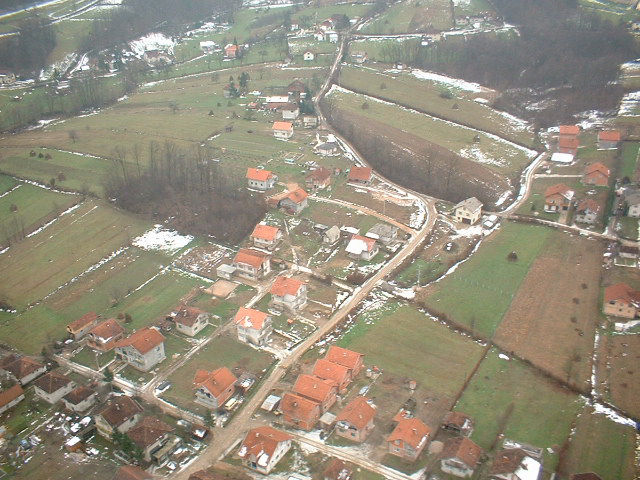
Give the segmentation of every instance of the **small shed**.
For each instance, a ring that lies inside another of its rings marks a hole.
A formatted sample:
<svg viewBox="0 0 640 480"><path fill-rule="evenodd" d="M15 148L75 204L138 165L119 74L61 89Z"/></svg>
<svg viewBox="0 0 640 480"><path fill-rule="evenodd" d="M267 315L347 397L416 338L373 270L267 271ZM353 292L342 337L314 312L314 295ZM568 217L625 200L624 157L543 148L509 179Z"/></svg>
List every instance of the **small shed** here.
<svg viewBox="0 0 640 480"><path fill-rule="evenodd" d="M223 278L229 280L231 280L237 268L233 266L228 264L223 264L218 267L217 266L216 272L218 276L218 277Z"/></svg>

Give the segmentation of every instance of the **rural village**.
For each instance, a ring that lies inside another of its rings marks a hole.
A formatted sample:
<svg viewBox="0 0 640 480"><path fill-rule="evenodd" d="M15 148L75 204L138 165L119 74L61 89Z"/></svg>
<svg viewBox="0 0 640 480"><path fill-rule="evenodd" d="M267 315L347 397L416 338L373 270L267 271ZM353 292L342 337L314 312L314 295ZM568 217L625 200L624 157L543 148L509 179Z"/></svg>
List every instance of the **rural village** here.
<svg viewBox="0 0 640 480"><path fill-rule="evenodd" d="M458 478L509 480L630 480L640 478L640 6L633 0L540 0L447 0L349 1L229 0L190 2L135 0L9 0L0 17L0 479L105 480L450 480ZM544 56L533 54L552 20L556 36L547 40L556 62L543 70ZM503 62L538 60L507 79Z"/></svg>

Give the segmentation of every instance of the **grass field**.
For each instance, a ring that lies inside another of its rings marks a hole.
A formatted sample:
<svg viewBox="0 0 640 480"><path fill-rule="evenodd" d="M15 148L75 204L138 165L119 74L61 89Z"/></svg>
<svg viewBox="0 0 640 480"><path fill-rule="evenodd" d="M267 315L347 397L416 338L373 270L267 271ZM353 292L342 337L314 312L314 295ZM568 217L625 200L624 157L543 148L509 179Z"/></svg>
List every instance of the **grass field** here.
<svg viewBox="0 0 640 480"><path fill-rule="evenodd" d="M624 238L632 240L640 240L640 221L638 218L628 217L621 217L618 219L619 231L620 235Z"/></svg>
<svg viewBox="0 0 640 480"><path fill-rule="evenodd" d="M427 290L425 301L428 307L434 311L445 314L453 321L467 326L479 335L491 337L501 321L520 285L527 273L531 264L541 251L551 230L544 227L509 223L505 223L497 233L485 240L476 253L453 273ZM518 260L512 263L506 258L511 251L517 252Z"/></svg>
<svg viewBox="0 0 640 480"><path fill-rule="evenodd" d="M636 174L638 166L638 156L640 149L640 143L636 142L624 142L622 150L622 160L621 162L618 176L622 178L627 177L632 181L637 178Z"/></svg>
<svg viewBox="0 0 640 480"><path fill-rule="evenodd" d="M577 396L562 388L556 386L524 364L514 359L506 360L499 358L497 352L492 349L482 363L455 408L471 416L475 422L474 430L471 438L485 449L489 449L499 433L503 433L506 438L519 442L523 442L541 448L560 447L569 435L571 424L582 407ZM545 470L553 471L558 457L545 451L544 458Z"/></svg>
<svg viewBox="0 0 640 480"><path fill-rule="evenodd" d="M530 146L533 144L533 135L524 122L517 121L506 115L474 100L479 96L483 96L483 92L471 92L433 81L417 78L409 73L386 73L373 68L351 67L342 67L339 79L342 86L406 105L410 105L415 108L438 117L493 133L506 139ZM453 98L445 98L441 95L444 91L451 92Z"/></svg>
<svg viewBox="0 0 640 480"><path fill-rule="evenodd" d="M0 174L0 195L1 195L7 192L18 184L18 181L14 179L9 176Z"/></svg>
<svg viewBox="0 0 640 480"><path fill-rule="evenodd" d="M379 34L388 33L386 34L417 32L428 32L446 30L452 27L452 14L451 3L447 0L430 0L425 2L417 0L405 0L405 1L391 5L384 13L371 22L367 24L363 31L367 33Z"/></svg>
<svg viewBox="0 0 640 480"><path fill-rule="evenodd" d="M455 16L457 17L477 14L481 12L490 12L494 10L489 0L470 0L468 1L456 2L454 8Z"/></svg>
<svg viewBox="0 0 640 480"><path fill-rule="evenodd" d="M459 154L492 170L511 176L518 175L524 166L529 162L529 158L523 150L510 143L496 139L472 129L452 124L428 115L409 111L394 105L379 102L372 98L363 95L338 91L334 91L327 97L342 109L348 110L368 118L383 122L395 127L401 126L403 130ZM480 142L473 142L476 136L480 137Z"/></svg>

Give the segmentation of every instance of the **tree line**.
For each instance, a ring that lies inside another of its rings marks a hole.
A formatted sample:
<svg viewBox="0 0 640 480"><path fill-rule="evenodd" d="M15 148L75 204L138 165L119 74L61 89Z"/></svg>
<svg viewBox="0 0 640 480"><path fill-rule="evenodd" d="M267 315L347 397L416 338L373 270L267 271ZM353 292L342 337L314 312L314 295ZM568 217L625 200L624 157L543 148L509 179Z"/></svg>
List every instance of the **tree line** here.
<svg viewBox="0 0 640 480"><path fill-rule="evenodd" d="M18 24L17 34L7 37L0 42L0 65L17 73L25 73L39 70L47 64L47 60L56 45L56 37L54 28L48 20L34 13Z"/></svg>
<svg viewBox="0 0 640 480"><path fill-rule="evenodd" d="M246 190L244 181L232 178L222 172L212 149L200 146L186 151L169 140L163 144L153 141L148 146L148 166L143 168L140 164L141 150L136 146L131 152L119 146L114 149L113 166L105 186L107 198L114 198L118 206L132 212L169 220L171 226L183 232L210 235L221 241L236 243L246 236L268 211L262 196L255 196ZM127 161L130 153L136 165Z"/></svg>

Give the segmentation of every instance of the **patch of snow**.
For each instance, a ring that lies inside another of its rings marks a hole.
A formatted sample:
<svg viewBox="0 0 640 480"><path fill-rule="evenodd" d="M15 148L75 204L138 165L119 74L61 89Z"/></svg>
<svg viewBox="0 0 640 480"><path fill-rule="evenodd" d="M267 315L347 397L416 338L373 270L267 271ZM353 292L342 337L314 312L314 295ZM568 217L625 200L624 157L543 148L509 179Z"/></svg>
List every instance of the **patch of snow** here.
<svg viewBox="0 0 640 480"><path fill-rule="evenodd" d="M501 359L506 360L510 360L510 357L502 353L501 353L497 356Z"/></svg>
<svg viewBox="0 0 640 480"><path fill-rule="evenodd" d="M632 321L624 322L616 322L615 325L615 331L618 332L624 332L638 325L640 325L640 320L630 320Z"/></svg>
<svg viewBox="0 0 640 480"><path fill-rule="evenodd" d="M22 184L18 184L7 191L1 194L0 193L0 198L2 198L7 195L8 195L14 191L22 186Z"/></svg>
<svg viewBox="0 0 640 480"><path fill-rule="evenodd" d="M495 206L500 206L512 195L512 191L510 190L508 190L504 192L495 203Z"/></svg>
<svg viewBox="0 0 640 480"><path fill-rule="evenodd" d="M628 93L622 98L618 111L618 116L640 116L640 91L636 91Z"/></svg>
<svg viewBox="0 0 640 480"><path fill-rule="evenodd" d="M173 54L173 49L176 44L174 40L160 33L150 33L150 34L130 42L129 47L136 57L141 58L145 52L153 50L159 50L168 52L169 54Z"/></svg>
<svg viewBox="0 0 640 480"><path fill-rule="evenodd" d="M468 82L463 80L431 72L429 72L417 69L412 69L411 74L415 77L422 80L427 80L442 84L462 90L477 93L492 91L491 90L476 83Z"/></svg>
<svg viewBox="0 0 640 480"><path fill-rule="evenodd" d="M157 224L150 230L146 232L132 241L132 245L136 246L145 250L158 250L173 254L187 245L193 240L193 236L189 235L180 235L177 231L167 230L163 229L162 225Z"/></svg>
<svg viewBox="0 0 640 480"><path fill-rule="evenodd" d="M72 212L81 206L80 202L79 204L74 205L61 213L61 214L42 226L36 230L25 236L29 238L41 232L57 221L61 217L67 214Z"/></svg>
<svg viewBox="0 0 640 480"><path fill-rule="evenodd" d="M611 408L600 403L596 403L592 405L594 409L594 414L600 414L604 415L609 419L619 424L626 425L636 428L637 424L633 419L624 416L616 412Z"/></svg>
<svg viewBox="0 0 640 480"><path fill-rule="evenodd" d="M492 165L500 167L506 167L505 163L501 160L489 157L487 153L482 151L479 147L475 146L460 149L458 154L465 158L479 163Z"/></svg>

